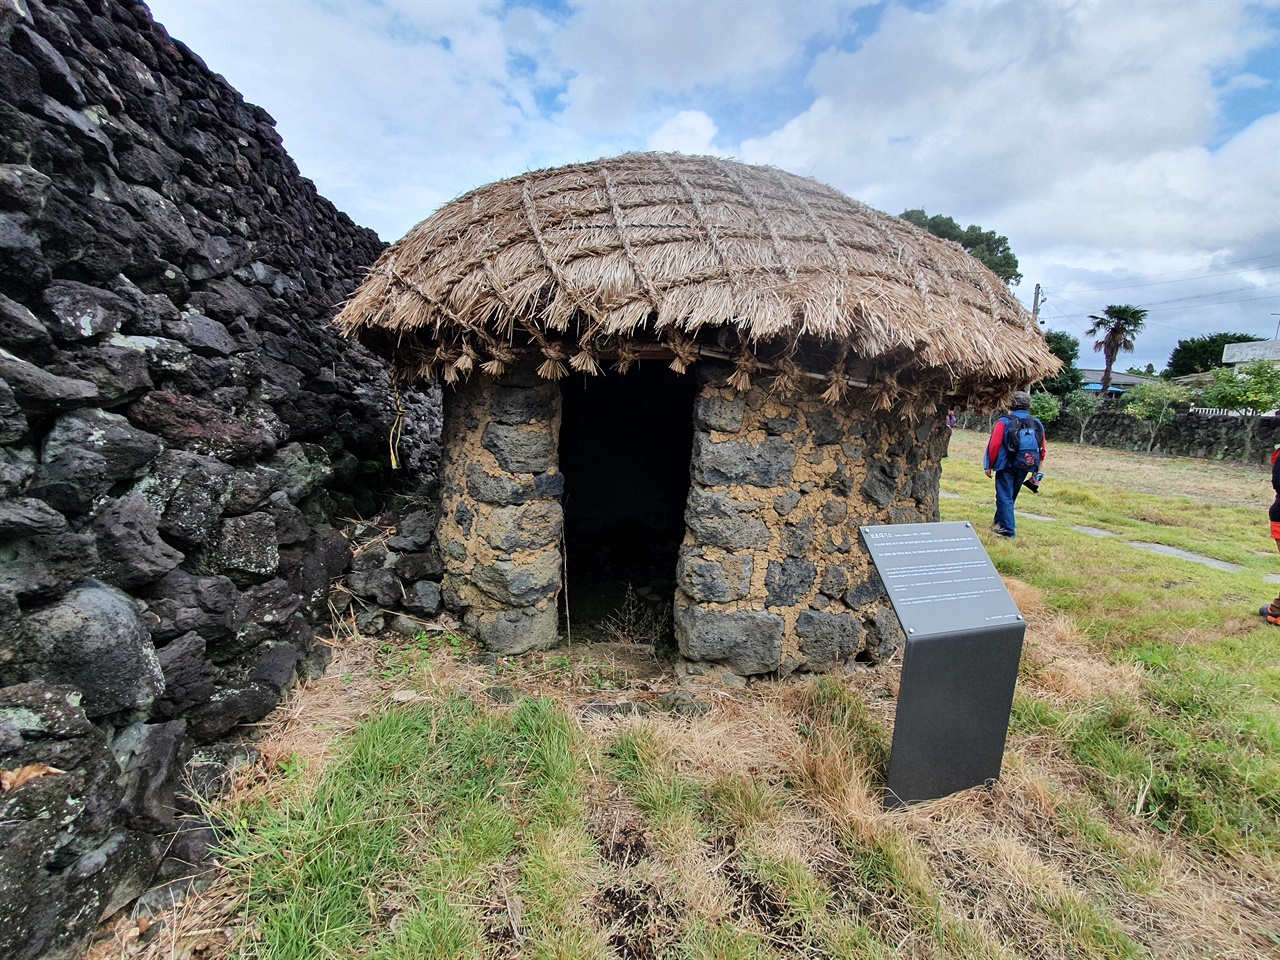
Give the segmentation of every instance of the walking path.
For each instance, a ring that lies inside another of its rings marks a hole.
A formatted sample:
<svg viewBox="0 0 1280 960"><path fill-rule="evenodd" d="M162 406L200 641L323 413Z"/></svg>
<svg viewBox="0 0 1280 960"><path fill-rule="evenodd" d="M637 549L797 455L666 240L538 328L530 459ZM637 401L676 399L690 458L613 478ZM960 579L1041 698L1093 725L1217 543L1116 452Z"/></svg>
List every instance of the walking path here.
<svg viewBox="0 0 1280 960"><path fill-rule="evenodd" d="M1141 541L1123 541L1129 546L1146 551L1199 563L1224 572L1242 572L1245 568L1239 565L1166 545ZM1071 529L1098 538L1114 537L1118 535L1112 531L1084 525L1073 525ZM1028 512L1021 510L1014 510L1018 517L1048 522L1057 522L1057 518ZM939 497L949 499L964 499L960 494L940 490ZM1265 582L1280 583L1280 574L1266 574L1262 576Z"/></svg>

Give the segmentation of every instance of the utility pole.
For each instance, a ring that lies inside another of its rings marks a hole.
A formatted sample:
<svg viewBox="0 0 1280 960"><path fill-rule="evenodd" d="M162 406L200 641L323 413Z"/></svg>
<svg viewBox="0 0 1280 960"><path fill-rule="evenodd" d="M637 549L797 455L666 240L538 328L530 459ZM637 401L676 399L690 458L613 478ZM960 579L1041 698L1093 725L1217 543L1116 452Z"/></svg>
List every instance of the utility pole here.
<svg viewBox="0 0 1280 960"><path fill-rule="evenodd" d="M1034 290L1033 300L1032 319L1038 323L1042 323L1039 319L1039 312L1042 301L1042 290L1041 285L1037 283Z"/></svg>

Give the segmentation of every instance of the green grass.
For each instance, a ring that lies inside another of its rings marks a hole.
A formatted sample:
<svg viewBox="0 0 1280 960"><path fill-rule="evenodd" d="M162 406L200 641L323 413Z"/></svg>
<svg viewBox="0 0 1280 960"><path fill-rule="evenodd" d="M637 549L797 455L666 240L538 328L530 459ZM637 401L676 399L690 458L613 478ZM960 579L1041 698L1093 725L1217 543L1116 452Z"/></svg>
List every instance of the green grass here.
<svg viewBox="0 0 1280 960"><path fill-rule="evenodd" d="M1039 592L1011 719L1005 785L887 815L878 807L892 740L891 670L731 694L732 709L689 721L630 720L597 728L577 719L570 704L528 695L509 707L423 683L467 649L456 637L427 635L389 642L378 663L386 682L419 687L420 700L369 716L326 765L286 760L267 794L225 810L227 861L242 901L239 955L262 960L342 957L587 960L787 960L794 958L1132 958L1259 954L1280 941L1280 634L1255 615L1276 588L1261 579L1278 565L1263 522L1246 507L1127 489L1121 474L1132 457L1117 453L1116 474L1055 478L1021 506L1056 521L1020 520L1016 542L983 536L996 567ZM515 691L537 690L595 698L603 688L645 699L626 672L557 650L536 664L521 658L500 661L498 676ZM945 461L943 519L989 524L991 485L970 458ZM1072 656L1126 678L1125 693L1083 681L1066 692L1052 682L1055 648L1043 630L1052 622L1067 624ZM1164 543L1242 565L1235 574L1135 550L1125 540ZM753 742L768 724L781 753L761 757ZM1118 533L1102 540L1070 528L1078 523ZM1179 462L1169 482L1195 475Z"/></svg>

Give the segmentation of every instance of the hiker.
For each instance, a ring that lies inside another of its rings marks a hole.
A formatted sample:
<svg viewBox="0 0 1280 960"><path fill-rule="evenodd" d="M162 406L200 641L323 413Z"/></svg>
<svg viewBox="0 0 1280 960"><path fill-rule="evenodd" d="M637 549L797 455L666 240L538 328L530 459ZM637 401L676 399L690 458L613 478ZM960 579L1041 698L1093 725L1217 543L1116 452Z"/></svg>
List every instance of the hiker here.
<svg viewBox="0 0 1280 960"><path fill-rule="evenodd" d="M984 470L988 478L995 476L995 512L992 529L997 535L1009 538L1016 537L1015 503L1021 488L1028 477L1037 474L1046 452L1043 424L1029 412L1031 398L1027 391L1018 391L1013 394L1010 413L997 419L984 454Z"/></svg>
<svg viewBox="0 0 1280 960"><path fill-rule="evenodd" d="M1278 549L1280 549L1280 444L1276 444L1271 458L1272 468L1272 485L1276 495L1274 500L1269 509L1270 531L1271 537L1276 540ZM1280 595L1277 598L1261 608L1260 613L1270 624L1280 626Z"/></svg>

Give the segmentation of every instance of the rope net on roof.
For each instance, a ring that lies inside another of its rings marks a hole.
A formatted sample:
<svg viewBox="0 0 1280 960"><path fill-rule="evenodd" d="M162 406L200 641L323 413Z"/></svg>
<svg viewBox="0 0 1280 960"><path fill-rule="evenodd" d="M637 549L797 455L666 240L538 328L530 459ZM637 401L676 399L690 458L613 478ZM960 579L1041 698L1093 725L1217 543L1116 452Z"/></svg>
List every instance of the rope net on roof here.
<svg viewBox="0 0 1280 960"><path fill-rule="evenodd" d="M543 377L626 369L643 356L663 356L681 373L700 358L713 357L734 364L733 385L744 390L755 375L768 374L785 386L814 378L828 383L823 396L835 403L853 386L872 390L883 408L910 396L939 399L944 393L988 406L1015 388L1055 373L1058 365L1029 315L1000 279L962 248L849 198L828 186L769 167L667 153L641 153L531 173L482 187L444 206L386 250L336 319L343 331L388 358L400 382L439 376L450 383L477 370L498 377L520 358L533 356Z"/></svg>

